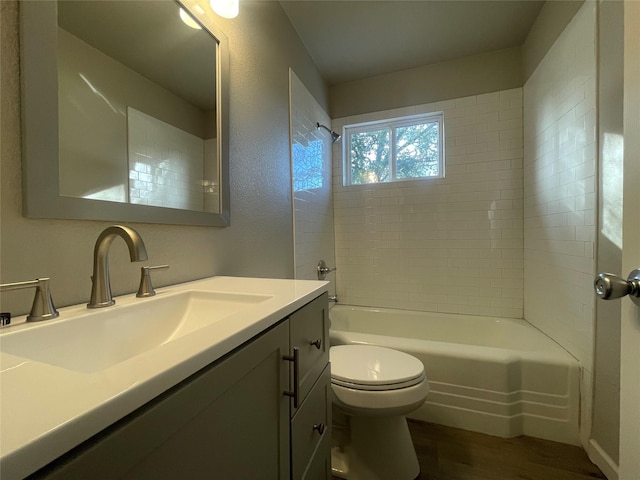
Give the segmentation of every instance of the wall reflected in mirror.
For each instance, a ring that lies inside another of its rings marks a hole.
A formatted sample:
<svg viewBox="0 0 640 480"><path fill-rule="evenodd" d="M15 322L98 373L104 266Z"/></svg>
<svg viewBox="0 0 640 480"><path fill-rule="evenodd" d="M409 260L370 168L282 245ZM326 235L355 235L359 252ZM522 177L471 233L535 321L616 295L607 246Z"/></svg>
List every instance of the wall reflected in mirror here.
<svg viewBox="0 0 640 480"><path fill-rule="evenodd" d="M61 196L216 213L220 212L220 176L218 130L216 122L216 57L218 44L208 31L199 27L178 4L171 1L65 1L58 2L58 93L59 187Z"/></svg>

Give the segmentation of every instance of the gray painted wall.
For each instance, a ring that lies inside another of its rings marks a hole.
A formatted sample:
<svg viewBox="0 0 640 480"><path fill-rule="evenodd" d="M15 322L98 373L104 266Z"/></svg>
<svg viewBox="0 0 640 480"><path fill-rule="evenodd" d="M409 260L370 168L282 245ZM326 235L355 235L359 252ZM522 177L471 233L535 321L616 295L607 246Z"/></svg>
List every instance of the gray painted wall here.
<svg viewBox="0 0 640 480"><path fill-rule="evenodd" d="M481 54L360 80L330 86L330 117L338 118L423 104L510 89L522 86L520 47L507 49Z"/></svg>
<svg viewBox="0 0 640 480"><path fill-rule="evenodd" d="M242 1L240 16L232 20L220 19L219 26L229 38L231 73L230 106L231 226L227 228L196 227L144 224L129 224L139 231L145 241L149 255L148 265L170 263L171 269L155 275L154 284L160 286L216 275L230 275L292 278L294 273L289 148L288 67L293 67L307 87L324 108L328 107L328 92L324 82L278 3ZM22 217L18 16L18 2L3 0L0 4L1 40L0 62L1 80L0 202L0 281L4 283L50 276L56 306L88 302L94 243L99 234L109 223L102 222L29 219ZM113 293L117 295L137 291L140 264L130 264L124 242L117 240L113 244L110 256ZM10 292L2 296L2 310L24 315L30 307L32 292Z"/></svg>

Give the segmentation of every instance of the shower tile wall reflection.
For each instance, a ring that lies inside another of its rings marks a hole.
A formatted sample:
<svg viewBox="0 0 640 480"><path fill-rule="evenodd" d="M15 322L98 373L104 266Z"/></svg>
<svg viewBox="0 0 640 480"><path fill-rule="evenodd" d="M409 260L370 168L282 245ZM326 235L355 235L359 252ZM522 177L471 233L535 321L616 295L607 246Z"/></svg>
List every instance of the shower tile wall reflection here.
<svg viewBox="0 0 640 480"><path fill-rule="evenodd" d="M383 118L439 111L444 111L446 178L373 185L343 186L341 145L334 146L334 208L336 236L336 262L338 269L338 295L343 303L358 305L521 318L523 313L523 189L522 88L393 110L333 120L332 128L340 133L342 125Z"/></svg>
<svg viewBox="0 0 640 480"><path fill-rule="evenodd" d="M131 203L199 211L204 210L203 177L204 140L132 108L128 106L127 111L128 130L129 192Z"/></svg>

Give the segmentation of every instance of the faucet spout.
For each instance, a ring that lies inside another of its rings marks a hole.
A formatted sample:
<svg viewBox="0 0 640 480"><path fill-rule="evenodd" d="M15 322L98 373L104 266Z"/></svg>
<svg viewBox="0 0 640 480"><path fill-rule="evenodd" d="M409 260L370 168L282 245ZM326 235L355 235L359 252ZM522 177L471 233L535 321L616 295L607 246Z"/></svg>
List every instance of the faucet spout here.
<svg viewBox="0 0 640 480"><path fill-rule="evenodd" d="M115 238L119 236L124 240L128 247L131 261L134 262L144 261L148 258L144 242L141 237L134 229L123 226L115 225L107 228L100 234L96 242L94 250L92 284L91 298L87 306L89 308L100 308L110 306L116 303L111 294L108 260L109 249Z"/></svg>

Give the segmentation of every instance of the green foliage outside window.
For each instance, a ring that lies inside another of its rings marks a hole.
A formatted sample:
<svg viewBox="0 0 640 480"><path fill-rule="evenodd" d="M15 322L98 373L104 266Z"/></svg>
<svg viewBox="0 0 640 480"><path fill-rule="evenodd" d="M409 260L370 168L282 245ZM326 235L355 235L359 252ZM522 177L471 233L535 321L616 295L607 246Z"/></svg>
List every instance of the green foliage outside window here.
<svg viewBox="0 0 640 480"><path fill-rule="evenodd" d="M404 121L391 121L378 128L374 126L362 128L355 128L350 133L347 127L349 139L348 163L350 170L350 184L361 184L378 183L409 179L442 176L442 116L438 114L437 118L423 119L411 122Z"/></svg>
<svg viewBox="0 0 640 480"><path fill-rule="evenodd" d="M389 181L391 172L389 159L390 149L390 132L386 130L369 132L357 133L350 135L351 157L351 184L359 184L385 182Z"/></svg>

